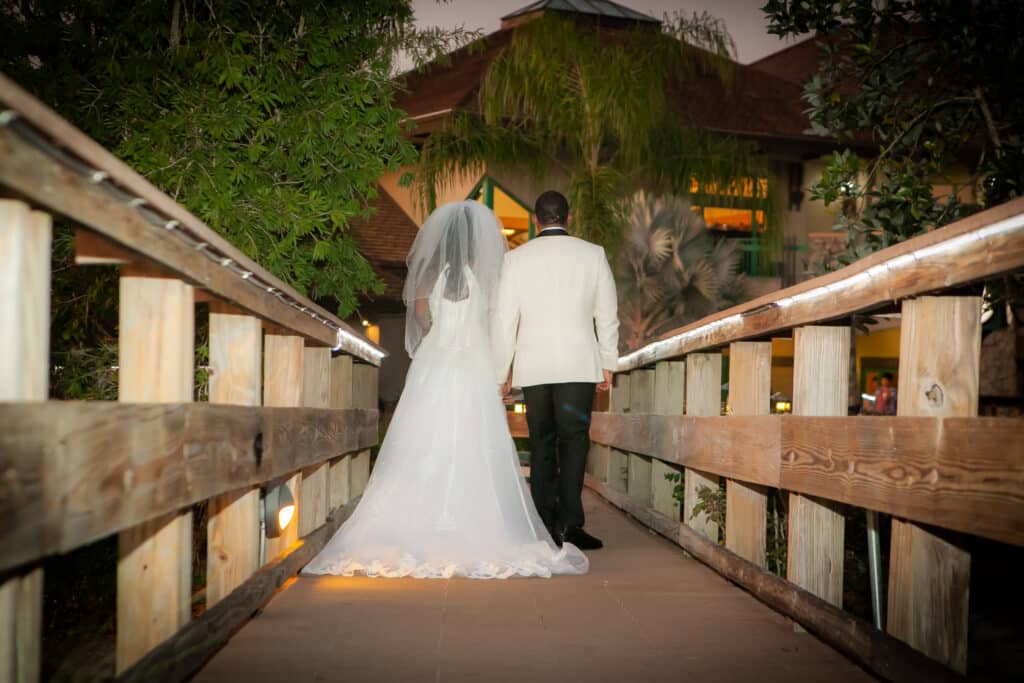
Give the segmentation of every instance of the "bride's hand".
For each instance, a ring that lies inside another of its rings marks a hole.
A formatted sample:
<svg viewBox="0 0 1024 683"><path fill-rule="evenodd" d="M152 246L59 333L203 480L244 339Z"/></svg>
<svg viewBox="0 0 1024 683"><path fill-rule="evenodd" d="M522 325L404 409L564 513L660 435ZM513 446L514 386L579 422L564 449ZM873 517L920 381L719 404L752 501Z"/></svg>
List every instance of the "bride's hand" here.
<svg viewBox="0 0 1024 683"><path fill-rule="evenodd" d="M511 378L499 386L500 391L503 402L507 405L512 403L511 390Z"/></svg>

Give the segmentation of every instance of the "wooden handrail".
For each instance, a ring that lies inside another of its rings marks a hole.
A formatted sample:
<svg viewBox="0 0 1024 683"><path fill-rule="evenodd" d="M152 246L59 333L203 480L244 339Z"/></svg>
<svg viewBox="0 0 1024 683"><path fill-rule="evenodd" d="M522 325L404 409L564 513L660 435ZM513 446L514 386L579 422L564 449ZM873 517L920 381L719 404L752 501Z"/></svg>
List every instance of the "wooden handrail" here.
<svg viewBox="0 0 1024 683"><path fill-rule="evenodd" d="M347 453L363 450L378 442L376 409L267 408L208 404L131 404L115 402L53 402L0 404L0 470L21 484L0 497L0 514L13 522L0 528L0 572L54 554L67 552L98 539L228 492L262 484Z"/></svg>
<svg viewBox="0 0 1024 683"><path fill-rule="evenodd" d="M0 73L0 109L4 114L0 128L0 187L6 187L34 203L98 233L118 247L132 252L211 294L319 344L336 347L378 366L386 351L255 263L211 228L62 117ZM117 201L93 181L102 178L135 200L133 204ZM39 146L52 145L62 156L74 159L76 165L90 169L87 176ZM138 206L176 226L171 231L153 224ZM32 141L16 133L19 126L28 126ZM225 258L230 261L231 269L221 265ZM214 260L201 251L217 256Z"/></svg>
<svg viewBox="0 0 1024 683"><path fill-rule="evenodd" d="M816 496L1018 545L1024 545L1024 418L836 417L771 416L699 417L596 413L590 433L594 442L729 478Z"/></svg>
<svg viewBox="0 0 1024 683"><path fill-rule="evenodd" d="M834 320L909 297L934 292L1024 267L1024 198L1019 198L877 252L835 272L760 297L669 332L619 359L618 371L623 372L689 353L723 346L731 342L760 337L799 326Z"/></svg>

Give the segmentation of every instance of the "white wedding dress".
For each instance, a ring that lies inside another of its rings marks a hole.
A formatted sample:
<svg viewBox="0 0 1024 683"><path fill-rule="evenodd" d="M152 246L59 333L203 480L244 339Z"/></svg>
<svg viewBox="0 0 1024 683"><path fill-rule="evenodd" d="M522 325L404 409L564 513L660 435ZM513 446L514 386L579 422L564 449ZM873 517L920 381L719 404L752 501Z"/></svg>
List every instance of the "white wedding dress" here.
<svg viewBox="0 0 1024 683"><path fill-rule="evenodd" d="M391 577L446 578L455 576L484 579L587 573L589 566L586 556L571 543L557 548L537 513L521 471L498 388L494 383L487 326L488 302L470 266L464 265L463 298L452 300L446 293L451 268L447 266L429 293L430 326L415 351L404 388L361 501L352 515L302 573Z"/></svg>

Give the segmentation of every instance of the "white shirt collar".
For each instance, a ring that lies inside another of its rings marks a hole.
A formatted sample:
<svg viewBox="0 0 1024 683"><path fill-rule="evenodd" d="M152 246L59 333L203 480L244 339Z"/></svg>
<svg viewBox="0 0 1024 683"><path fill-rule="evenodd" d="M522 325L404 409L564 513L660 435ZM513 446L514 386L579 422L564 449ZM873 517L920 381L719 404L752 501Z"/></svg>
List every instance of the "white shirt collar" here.
<svg viewBox="0 0 1024 683"><path fill-rule="evenodd" d="M554 225L550 225L552 226L548 226L541 230L539 234L542 234L550 230L556 230L567 231L567 229L562 226Z"/></svg>

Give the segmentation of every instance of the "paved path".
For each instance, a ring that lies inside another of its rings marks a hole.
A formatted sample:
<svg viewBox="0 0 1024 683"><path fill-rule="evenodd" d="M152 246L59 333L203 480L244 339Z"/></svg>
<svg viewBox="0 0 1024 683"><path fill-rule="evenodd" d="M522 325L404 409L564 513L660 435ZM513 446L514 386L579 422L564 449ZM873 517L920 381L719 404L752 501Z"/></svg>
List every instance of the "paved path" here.
<svg viewBox="0 0 1024 683"><path fill-rule="evenodd" d="M633 521L588 491L585 500L589 530L606 540L606 548L589 554L593 565L588 576L498 581L388 579L301 577L281 593L219 652L195 681L376 681L570 683L589 681L629 682L780 681L826 680L830 683L873 680L863 670L723 578Z"/></svg>

